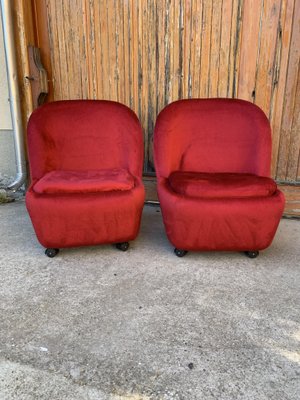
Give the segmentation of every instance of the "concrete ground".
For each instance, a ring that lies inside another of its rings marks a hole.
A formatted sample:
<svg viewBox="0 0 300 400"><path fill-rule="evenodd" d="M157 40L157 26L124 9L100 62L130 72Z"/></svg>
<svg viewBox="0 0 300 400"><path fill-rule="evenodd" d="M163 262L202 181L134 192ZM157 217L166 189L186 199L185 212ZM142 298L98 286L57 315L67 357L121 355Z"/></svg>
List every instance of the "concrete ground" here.
<svg viewBox="0 0 300 400"><path fill-rule="evenodd" d="M0 400L53 400L188 399L300 400L300 220L282 220L273 245L256 259L249 259L240 253L190 253L182 259L176 257L164 234L159 207L145 206L141 233L128 252L123 253L110 246L89 247L61 251L55 259L47 259L36 239L22 200L0 206Z"/></svg>

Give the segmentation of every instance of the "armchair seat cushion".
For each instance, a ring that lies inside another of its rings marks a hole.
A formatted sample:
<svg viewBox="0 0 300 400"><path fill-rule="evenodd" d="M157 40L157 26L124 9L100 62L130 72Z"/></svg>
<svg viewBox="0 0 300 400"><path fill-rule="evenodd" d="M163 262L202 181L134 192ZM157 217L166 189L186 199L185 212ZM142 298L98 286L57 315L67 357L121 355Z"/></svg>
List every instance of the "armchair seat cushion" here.
<svg viewBox="0 0 300 400"><path fill-rule="evenodd" d="M131 190L134 186L134 178L126 169L105 169L101 170L71 171L56 170L46 173L42 178L37 181L33 187L33 191L39 194L52 194L85 193L89 193L113 191L122 191Z"/></svg>
<svg viewBox="0 0 300 400"><path fill-rule="evenodd" d="M240 198L263 197L267 197L273 195L277 189L277 185L271 178L258 176L257 175L242 173L206 173L198 172L176 171L169 176L169 184L173 191L181 195L189 197L206 198L214 199L227 198Z"/></svg>

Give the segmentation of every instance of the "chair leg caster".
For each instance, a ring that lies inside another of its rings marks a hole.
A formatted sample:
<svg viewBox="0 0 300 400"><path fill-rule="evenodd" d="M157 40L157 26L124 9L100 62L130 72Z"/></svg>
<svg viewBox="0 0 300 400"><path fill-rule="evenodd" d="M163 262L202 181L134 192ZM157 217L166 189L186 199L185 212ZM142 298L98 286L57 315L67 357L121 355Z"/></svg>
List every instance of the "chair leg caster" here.
<svg viewBox="0 0 300 400"><path fill-rule="evenodd" d="M180 249L175 248L174 250L174 254L175 252L176 256L181 257L185 256L187 253L187 251Z"/></svg>
<svg viewBox="0 0 300 400"><path fill-rule="evenodd" d="M48 248L45 250L45 254L49 257L52 258L56 256L58 254L59 250L60 249L52 248Z"/></svg>
<svg viewBox="0 0 300 400"><path fill-rule="evenodd" d="M246 256L248 256L250 258L255 258L259 255L259 251L245 251Z"/></svg>
<svg viewBox="0 0 300 400"><path fill-rule="evenodd" d="M116 248L120 250L125 252L126 251L127 251L129 247L129 243L127 242L123 242L119 243L116 243Z"/></svg>

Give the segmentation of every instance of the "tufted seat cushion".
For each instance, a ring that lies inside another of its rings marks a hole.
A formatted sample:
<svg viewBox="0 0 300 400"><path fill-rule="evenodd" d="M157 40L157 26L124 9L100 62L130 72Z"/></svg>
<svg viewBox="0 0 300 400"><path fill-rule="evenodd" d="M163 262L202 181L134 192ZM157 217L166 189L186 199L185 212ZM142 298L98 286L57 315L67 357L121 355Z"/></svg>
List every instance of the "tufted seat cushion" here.
<svg viewBox="0 0 300 400"><path fill-rule="evenodd" d="M42 178L37 181L33 188L33 191L39 194L46 194L89 193L113 191L124 191L132 189L134 186L134 178L126 169L104 169L102 170L72 171L55 170L45 174Z"/></svg>
<svg viewBox="0 0 300 400"><path fill-rule="evenodd" d="M198 172L176 171L169 176L169 183L174 192L185 196L203 198L224 198L241 198L264 197L273 195L277 189L277 185L271 178L258 176L257 175L241 173L206 173Z"/></svg>

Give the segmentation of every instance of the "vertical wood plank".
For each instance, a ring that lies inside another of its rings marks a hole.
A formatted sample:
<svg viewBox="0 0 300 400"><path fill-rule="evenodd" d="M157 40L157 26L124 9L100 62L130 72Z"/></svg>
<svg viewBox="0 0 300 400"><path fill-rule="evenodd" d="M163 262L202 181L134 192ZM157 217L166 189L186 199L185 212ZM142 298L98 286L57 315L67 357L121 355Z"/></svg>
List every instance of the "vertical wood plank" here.
<svg viewBox="0 0 300 400"><path fill-rule="evenodd" d="M232 23L233 1L231 0L223 0L221 14L221 29L219 61L219 69L218 92L218 97L228 97L228 81L230 66L229 60L231 44L231 31Z"/></svg>
<svg viewBox="0 0 300 400"><path fill-rule="evenodd" d="M95 52L91 56L93 60L93 64L95 65L95 72L96 74L94 78L95 82L96 90L96 98L100 99L105 98L105 84L103 63L104 51L103 52L105 38L103 36L103 22L100 16L103 15L104 17L104 7L103 2L97 1L94 4L94 15L95 15L92 27L90 28L92 29L95 42Z"/></svg>
<svg viewBox="0 0 300 400"><path fill-rule="evenodd" d="M217 0L213 2L212 15L211 29L210 58L209 83L209 88L208 93L209 97L218 97L219 77L220 53L221 35L222 13L222 0Z"/></svg>
<svg viewBox="0 0 300 400"><path fill-rule="evenodd" d="M123 4L123 27L122 38L120 42L120 47L123 46L123 60L124 66L122 79L123 77L124 95L123 93L124 98L124 102L127 106L132 107L131 98L132 73L130 66L130 50L131 46L130 43L132 40L131 34L130 17L130 8L128 2L123 2L120 0L120 9Z"/></svg>
<svg viewBox="0 0 300 400"><path fill-rule="evenodd" d="M19 83L21 104L22 120L24 130L24 134L26 131L26 125L29 117L33 109L32 95L30 82L23 77L28 76L30 72L28 56L28 45L40 45L40 42L34 42L39 40L39 36L35 37L35 31L33 16L33 9L27 4L25 0L20 0L17 2L12 2L12 9L14 21L14 33L17 61L18 59L17 68L18 68L17 77ZM25 135L24 142L26 148L27 144L26 135ZM44 17L47 14L43 13ZM37 24L38 27L41 24Z"/></svg>
<svg viewBox="0 0 300 400"><path fill-rule="evenodd" d="M182 57L183 70L182 72L183 76L182 83L182 97L187 98L191 97L191 56L192 34L191 36L192 30L192 0L187 0L183 2L182 16L183 20L183 26L182 24L183 32Z"/></svg>
<svg viewBox="0 0 300 400"><path fill-rule="evenodd" d="M153 29L149 31L147 47L147 65L149 70L148 81L148 98L147 121L148 141L147 145L148 151L148 163L146 167L149 171L154 168L153 153L153 145L152 147L153 138L154 122L153 115L157 115L157 101L156 103L157 95L156 80L157 76L156 61L156 37L155 30ZM156 17L157 17L155 4L152 0L148 0L148 26L156 26Z"/></svg>
<svg viewBox="0 0 300 400"><path fill-rule="evenodd" d="M131 103L135 112L140 116L141 114L140 97L139 92L140 94L141 84L140 86L141 81L140 77L142 72L141 69L141 58L139 50L140 40L140 34L139 36L140 29L139 25L140 21L138 3L136 0L132 0L131 4L130 21L131 22L130 27L131 31L130 36L132 38L129 43L130 43L130 58L131 82Z"/></svg>
<svg viewBox="0 0 300 400"><path fill-rule="evenodd" d="M202 37L202 13L203 3L196 0L193 0L192 7L193 7L192 12L192 31L193 33L191 51L191 97L200 97L200 85L201 63L201 59Z"/></svg>
<svg viewBox="0 0 300 400"><path fill-rule="evenodd" d="M97 97L97 77L96 72L95 41L95 34L94 23L95 19L94 4L89 2L89 0L83 0L83 24L84 46L86 57L87 69L86 73L87 85L87 98L96 99Z"/></svg>
<svg viewBox="0 0 300 400"><path fill-rule="evenodd" d="M238 97L239 74L240 68L240 60L243 25L244 0L233 0L232 4L231 25L230 37L229 60L229 68L227 82L227 96L232 98ZM221 24L225 25L225 21Z"/></svg>
<svg viewBox="0 0 300 400"><path fill-rule="evenodd" d="M179 90L181 78L181 73L180 56L183 57L180 53L181 22L180 20L181 4L181 0L172 0L172 5L170 17L171 21L171 61L171 69L172 73L171 77L171 102L179 98Z"/></svg>
<svg viewBox="0 0 300 400"><path fill-rule="evenodd" d="M165 8L166 0L164 0L156 3L156 19L157 23L156 38L157 54L156 52L157 75L156 83L157 99L157 114L161 111L165 104Z"/></svg>
<svg viewBox="0 0 300 400"><path fill-rule="evenodd" d="M59 19L60 15L56 6L56 1L49 0L48 5L48 23L51 30L53 40L50 42L51 53L51 57L53 65L53 74L54 96L54 100L60 100L62 97L62 89L63 83L67 83L63 72L65 60L61 54L60 40L62 40L62 36L59 31L58 24ZM53 44L51 49L51 42Z"/></svg>
<svg viewBox="0 0 300 400"><path fill-rule="evenodd" d="M272 177L276 176L279 148L281 126L283 113L284 101L284 96L286 84L286 80L290 47L293 17L294 7L294 0L282 0L281 11L277 33L277 41L275 69L275 73L273 83L274 88L271 105L272 141L273 145L271 169Z"/></svg>
<svg viewBox="0 0 300 400"><path fill-rule="evenodd" d="M99 16L98 14L99 22L99 26L98 30L99 30L100 41L98 44L98 49L101 53L101 64L99 64L99 71L98 78L101 73L102 82L102 92L98 92L99 98L106 99L110 99L110 87L109 82L111 78L110 75L110 68L108 51L109 47L109 38L107 18L107 11L106 0L99 0Z"/></svg>
<svg viewBox="0 0 300 400"><path fill-rule="evenodd" d="M124 22L123 7L120 0L115 0L115 36L116 58L116 65L115 72L116 76L117 96L118 101L126 105L125 90L124 91L125 84L125 79L124 72L125 68L124 61L124 51L123 40Z"/></svg>
<svg viewBox="0 0 300 400"><path fill-rule="evenodd" d="M44 67L47 72L48 82L48 88L47 101L53 101L53 82L52 69L51 56L49 36L49 30L51 29L48 22L47 0L42 1L34 0L31 1L32 7L30 6L30 2L26 1L24 3L26 6L26 14L25 24L23 21L23 29L25 33L25 37L30 35L26 35L28 30L34 39L30 39L30 44L39 47L42 63ZM18 2L18 7L22 6L22 2ZM28 83L30 90L31 92L31 85L32 84ZM18 37L16 35L16 42L18 41ZM20 34L20 27L19 29L18 29ZM27 58L25 62L28 62ZM27 50L26 53L27 56Z"/></svg>
<svg viewBox="0 0 300 400"><path fill-rule="evenodd" d="M201 22L202 30L202 43L201 48L200 71L200 92L199 90L200 97L208 97L209 93L210 79L210 67L211 45L212 18L212 2L208 0L203 0L202 17L202 24Z"/></svg>
<svg viewBox="0 0 300 400"><path fill-rule="evenodd" d="M118 101L118 79L117 56L117 48L116 50L117 42L116 18L115 0L107 0L106 3L107 17L106 24L108 31L108 46L107 53L109 65L109 99Z"/></svg>
<svg viewBox="0 0 300 400"><path fill-rule="evenodd" d="M149 79L148 58L148 36L149 32L148 25L148 1L139 0L140 18L139 34L142 40L141 43L141 66L142 68L140 72L141 74L141 109L140 114L142 123L144 130L144 170L147 170L148 162L148 142L149 138L148 123L148 111L149 91L149 87L148 83Z"/></svg>
<svg viewBox="0 0 300 400"><path fill-rule="evenodd" d="M272 90L275 62L277 31L276 27L278 26L281 2L280 0L264 0L261 21L261 29L259 51L259 57L257 63L255 90L255 103L260 106L269 118L270 110Z"/></svg>
<svg viewBox="0 0 300 400"><path fill-rule="evenodd" d="M286 81L286 85L284 97L284 104L280 138L279 151L278 157L277 172L276 178L281 181L290 180L294 178L288 175L288 163L290 147L295 105L298 79L297 81L299 66L299 54L300 50L299 48L300 34L299 27L300 13L299 0L295 0L295 4L293 18L293 26L292 30L287 74Z"/></svg>
<svg viewBox="0 0 300 400"><path fill-rule="evenodd" d="M263 2L263 0L254 1L244 1L243 18L243 24L240 54L240 63L238 81L238 97L247 100L255 100L255 85L256 81L257 61L259 56L260 46L259 48L261 27L261 17Z"/></svg>
<svg viewBox="0 0 300 400"><path fill-rule="evenodd" d="M171 76L170 72L171 66L171 59L170 55L171 49L170 50L171 45L170 40L170 18L171 0L166 0L165 7L165 32L164 30L165 36L165 76L164 89L165 93L164 98L165 98L165 102L167 105L170 101L170 88Z"/></svg>
<svg viewBox="0 0 300 400"><path fill-rule="evenodd" d="M300 165L299 161L300 151L300 69L298 66L298 73L297 86L295 96L295 100L293 118L292 126L290 136L289 154L288 158L287 169L287 180L290 180L294 182L299 179L299 175Z"/></svg>

